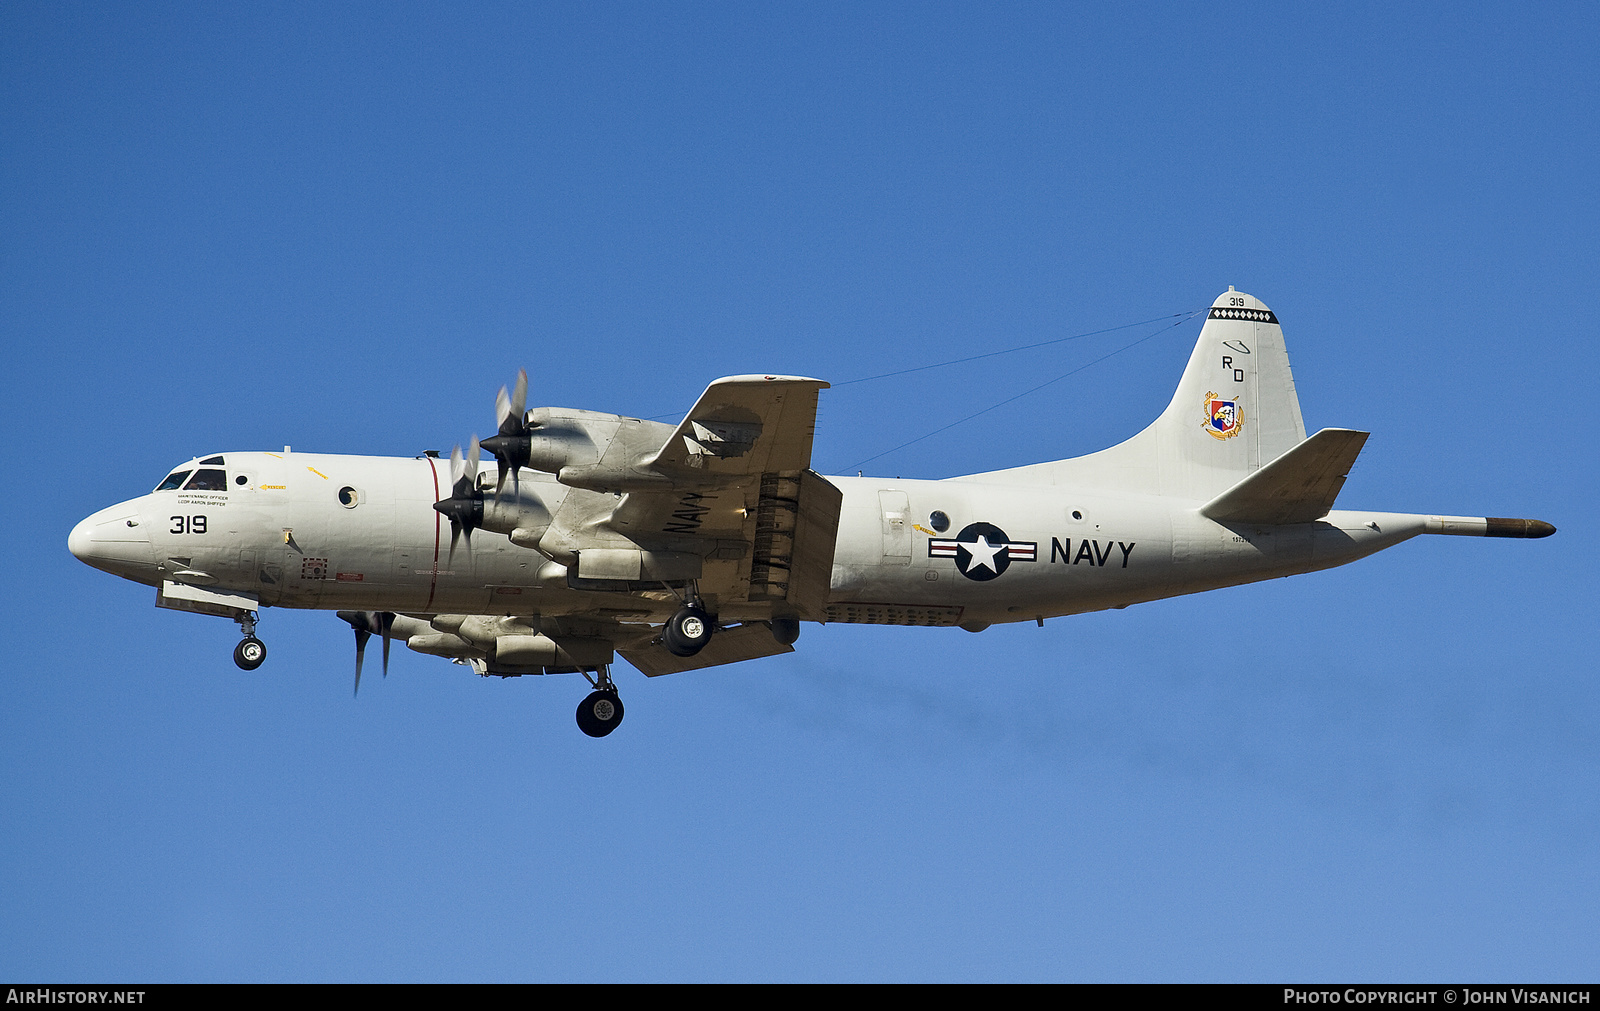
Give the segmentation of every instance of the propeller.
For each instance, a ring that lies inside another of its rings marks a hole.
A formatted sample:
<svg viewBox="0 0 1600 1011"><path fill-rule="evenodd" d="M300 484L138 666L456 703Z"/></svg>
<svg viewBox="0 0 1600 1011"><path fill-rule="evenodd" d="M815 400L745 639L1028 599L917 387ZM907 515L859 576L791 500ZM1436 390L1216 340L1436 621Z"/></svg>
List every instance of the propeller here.
<svg viewBox="0 0 1600 1011"><path fill-rule="evenodd" d="M354 690L353 695L358 694L364 658L364 651L371 634L378 634L382 639L382 673L386 679L390 653L390 635L396 615L392 612L340 611L336 614L351 625L355 635L356 649Z"/></svg>
<svg viewBox="0 0 1600 1011"><path fill-rule="evenodd" d="M449 556L452 560L458 538L465 536L469 551L471 532L483 523L483 498L476 488L476 481L480 456L480 444L475 435L464 458L459 444L451 452L452 496L434 504L434 509L450 519L452 532Z"/></svg>
<svg viewBox="0 0 1600 1011"><path fill-rule="evenodd" d="M495 494L499 496L506 474L510 471L515 491L518 484L517 472L520 467L528 466L531 447L530 428L526 420L527 370L520 370L513 391L509 393L503 385L496 397L497 434L483 441L483 445L497 460L497 476Z"/></svg>

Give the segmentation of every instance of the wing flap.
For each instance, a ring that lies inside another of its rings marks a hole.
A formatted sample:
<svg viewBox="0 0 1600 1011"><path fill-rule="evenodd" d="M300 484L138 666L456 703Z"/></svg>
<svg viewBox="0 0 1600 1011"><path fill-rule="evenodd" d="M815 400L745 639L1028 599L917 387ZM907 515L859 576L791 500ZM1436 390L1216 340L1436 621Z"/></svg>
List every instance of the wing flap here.
<svg viewBox="0 0 1600 1011"><path fill-rule="evenodd" d="M1324 429L1248 476L1201 508L1201 514L1220 522L1245 522L1269 524L1310 523L1327 515L1370 433L1341 429Z"/></svg>
<svg viewBox="0 0 1600 1011"><path fill-rule="evenodd" d="M750 578L749 599L787 602L793 614L806 619L819 620L827 604L843 493L829 481L809 470L794 475L776 474L763 475L757 509Z"/></svg>

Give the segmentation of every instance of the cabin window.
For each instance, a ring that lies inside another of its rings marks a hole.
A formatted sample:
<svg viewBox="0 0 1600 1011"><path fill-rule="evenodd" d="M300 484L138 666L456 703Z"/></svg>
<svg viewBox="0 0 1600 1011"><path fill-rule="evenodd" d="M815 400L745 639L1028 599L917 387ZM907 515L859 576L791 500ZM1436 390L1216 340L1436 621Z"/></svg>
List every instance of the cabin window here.
<svg viewBox="0 0 1600 1011"><path fill-rule="evenodd" d="M950 526L950 520L948 516L945 512L936 510L930 514L930 524L936 532L942 533L948 530Z"/></svg>
<svg viewBox="0 0 1600 1011"><path fill-rule="evenodd" d="M218 469L209 469L203 468L196 471L194 476L184 489L190 491L227 491L227 480L225 471Z"/></svg>
<svg viewBox="0 0 1600 1011"><path fill-rule="evenodd" d="M178 489L189 476L192 472L189 470L185 469L172 472L159 484L155 491L172 490Z"/></svg>

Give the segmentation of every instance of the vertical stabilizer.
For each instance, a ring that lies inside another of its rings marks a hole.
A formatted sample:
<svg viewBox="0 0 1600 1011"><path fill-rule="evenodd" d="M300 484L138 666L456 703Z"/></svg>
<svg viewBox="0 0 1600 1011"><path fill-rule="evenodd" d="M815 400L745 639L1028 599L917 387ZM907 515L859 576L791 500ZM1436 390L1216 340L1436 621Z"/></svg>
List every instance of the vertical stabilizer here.
<svg viewBox="0 0 1600 1011"><path fill-rule="evenodd" d="M1210 499L1306 440L1305 431L1282 331L1275 314L1257 298L1231 289L1215 300L1172 401L1154 425L1162 495Z"/></svg>
<svg viewBox="0 0 1600 1011"><path fill-rule="evenodd" d="M1121 491L1210 501L1305 440L1305 431L1282 332L1276 315L1257 298L1231 288L1214 301L1171 403L1153 424L1124 443L1088 456L982 475L983 479L1056 484L1084 482Z"/></svg>

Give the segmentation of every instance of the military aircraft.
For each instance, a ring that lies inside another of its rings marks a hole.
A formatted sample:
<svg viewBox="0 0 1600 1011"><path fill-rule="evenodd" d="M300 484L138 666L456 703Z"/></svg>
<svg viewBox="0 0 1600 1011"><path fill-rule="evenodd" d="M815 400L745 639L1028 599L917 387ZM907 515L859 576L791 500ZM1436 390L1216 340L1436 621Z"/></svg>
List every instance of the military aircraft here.
<svg viewBox="0 0 1600 1011"><path fill-rule="evenodd" d="M1213 303L1171 403L1150 426L1123 443L1087 456L942 480L824 477L809 469L820 380L771 374L717 379L678 425L574 409L525 409L527 374L497 396L497 433L449 457L386 458L282 452L230 452L200 457L172 469L150 494L98 511L71 530L68 549L87 564L157 588L157 606L232 618L242 628L235 663L252 671L267 657L256 631L259 609L269 606L335 610L355 630L355 690L370 636L380 636L386 675L391 639L497 677L579 672L592 686L576 713L582 732L600 738L620 724L624 710L609 670L617 654L651 677L791 652L803 621L958 627L977 633L995 622L1038 621L1342 565L1421 534L1537 538L1555 533L1546 521L1332 509L1368 433L1332 427L1307 438L1278 318L1264 303L1231 288Z"/></svg>

